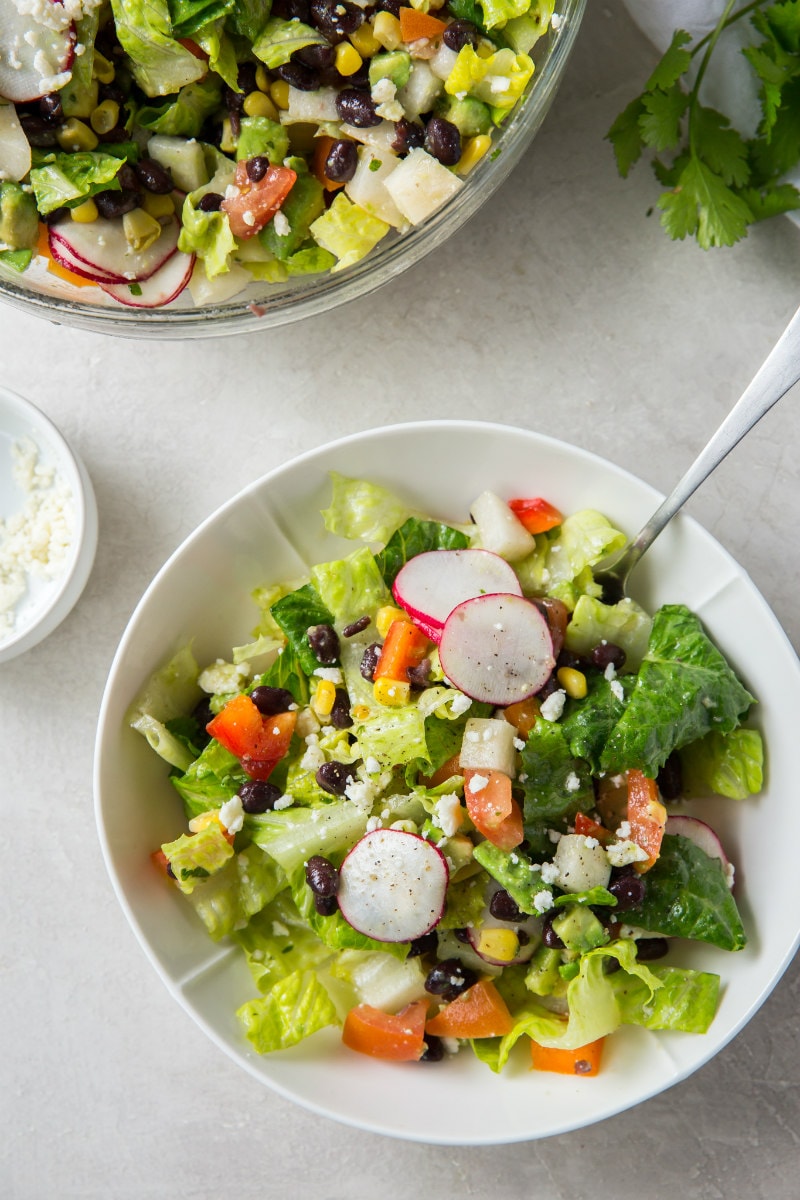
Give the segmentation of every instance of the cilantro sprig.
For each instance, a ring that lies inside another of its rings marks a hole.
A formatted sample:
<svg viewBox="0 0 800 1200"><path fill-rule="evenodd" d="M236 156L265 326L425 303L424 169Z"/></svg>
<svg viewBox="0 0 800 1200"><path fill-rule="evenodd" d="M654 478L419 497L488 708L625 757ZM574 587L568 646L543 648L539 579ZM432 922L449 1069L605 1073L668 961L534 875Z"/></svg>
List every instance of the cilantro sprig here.
<svg viewBox="0 0 800 1200"><path fill-rule="evenodd" d="M649 151L655 176L664 189L657 202L662 226L673 240L694 237L703 249L731 245L747 235L748 227L756 221L800 208L800 191L784 179L800 162L800 0L783 0L779 3L751 2L735 8L735 0L728 1L713 31L692 45L692 35L679 29L639 95L619 114L606 135L612 144L620 174L625 178L644 153ZM754 34L742 52L757 78L761 115L754 137L746 137L732 126L728 116L700 102L701 86L718 41L725 28L747 18Z"/></svg>

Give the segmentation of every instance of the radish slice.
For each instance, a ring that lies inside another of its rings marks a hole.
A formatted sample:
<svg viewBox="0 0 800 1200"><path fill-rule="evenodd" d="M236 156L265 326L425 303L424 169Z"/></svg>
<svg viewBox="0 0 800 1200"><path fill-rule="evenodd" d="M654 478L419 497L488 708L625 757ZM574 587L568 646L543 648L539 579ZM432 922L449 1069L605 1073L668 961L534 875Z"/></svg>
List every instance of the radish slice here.
<svg viewBox="0 0 800 1200"><path fill-rule="evenodd" d="M445 858L438 848L417 834L391 829L376 829L360 839L344 859L339 872L338 904L345 920L359 932L379 941L402 942L414 940L429 932L438 922L443 914L449 873Z"/></svg>
<svg viewBox="0 0 800 1200"><path fill-rule="evenodd" d="M447 678L453 685L473 699L497 706L508 706L540 691L555 666L552 640L546 620L537 607L525 598L514 594L495 594L476 597L457 606L447 618L439 645L441 666Z"/></svg>
<svg viewBox="0 0 800 1200"><path fill-rule="evenodd" d="M523 594L514 569L496 553L480 549L428 551L411 558L398 573L393 586L393 596L431 640L438 644L445 621L456 606L469 599L490 593Z"/></svg>
<svg viewBox="0 0 800 1200"><path fill-rule="evenodd" d="M141 282L149 278L176 252L180 227L177 218L171 215L164 224L161 234L153 244L141 251L133 251L126 239L122 221L100 219L86 223L76 222L68 217L51 227L50 238L61 246L65 245L73 260L98 273L116 282Z"/></svg>
<svg viewBox="0 0 800 1200"><path fill-rule="evenodd" d="M100 283L101 290L124 305L136 308L154 308L163 306L177 298L187 286L194 266L194 255L178 252L169 258L165 264L146 280L134 285L128 283L116 284ZM138 295L134 295L131 290L132 285L140 290Z"/></svg>
<svg viewBox="0 0 800 1200"><path fill-rule="evenodd" d="M719 838L713 829L704 822L694 817L681 815L667 817L664 833L684 837L691 841L709 857L719 859L726 874L729 886L733 886L734 869L723 848Z"/></svg>
<svg viewBox="0 0 800 1200"><path fill-rule="evenodd" d="M56 77L69 70L74 59L75 33L73 24L63 12L54 13L54 18L47 24L36 21L30 12L22 14L13 0L0 0L0 95L15 103L23 103L38 99L60 87L66 80L57 81Z"/></svg>
<svg viewBox="0 0 800 1200"><path fill-rule="evenodd" d="M98 270L75 258L65 242L53 234L51 229L48 235L48 241L50 253L55 261L73 273L97 283L117 284L126 282L119 275L112 276Z"/></svg>
<svg viewBox="0 0 800 1200"><path fill-rule="evenodd" d="M31 146L24 132L14 105L0 100L0 178L19 182L23 180L30 170L32 162Z"/></svg>

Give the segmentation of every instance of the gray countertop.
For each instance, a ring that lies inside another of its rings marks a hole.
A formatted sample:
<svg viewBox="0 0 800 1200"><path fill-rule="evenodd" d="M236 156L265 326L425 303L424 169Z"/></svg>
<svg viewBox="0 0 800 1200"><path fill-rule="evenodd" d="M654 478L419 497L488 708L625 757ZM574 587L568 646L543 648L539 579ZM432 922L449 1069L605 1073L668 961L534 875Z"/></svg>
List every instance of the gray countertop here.
<svg viewBox="0 0 800 1200"><path fill-rule="evenodd" d="M247 483L296 454L342 434L400 420L469 417L527 426L592 449L667 491L741 391L799 303L800 231L784 218L765 223L734 249L710 252L668 240L649 211L657 193L643 165L621 182L603 134L652 69L656 56L619 4L593 0L563 87L538 139L500 193L449 243L377 294L296 326L228 339L188 343L136 343L72 331L4 309L0 314L3 383L41 405L74 443L94 480L100 511L100 543L93 575L78 607L47 642L0 669L0 791L5 829L0 1104L0 1194L14 1200L309 1196L323 1200L456 1196L581 1200L588 1196L785 1199L796 1196L800 1116L799 970L795 964L741 1035L693 1077L642 1106L573 1135L497 1148L441 1148L397 1142L313 1116L266 1090L226 1059L176 1005L143 957L112 894L95 834L91 778L94 730L105 677L128 616L155 570L198 522ZM691 502L690 509L746 568L796 646L800 646L796 396L790 396L764 420Z"/></svg>

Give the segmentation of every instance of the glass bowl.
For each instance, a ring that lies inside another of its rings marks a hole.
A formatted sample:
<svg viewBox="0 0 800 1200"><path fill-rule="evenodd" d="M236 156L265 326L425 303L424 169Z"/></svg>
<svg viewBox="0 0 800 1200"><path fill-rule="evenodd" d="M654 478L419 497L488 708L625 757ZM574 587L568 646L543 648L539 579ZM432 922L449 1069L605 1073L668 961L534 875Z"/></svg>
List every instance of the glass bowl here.
<svg viewBox="0 0 800 1200"><path fill-rule="evenodd" d="M333 274L296 277L284 284L255 283L227 302L194 307L187 293L167 308L133 309L120 305L97 288L78 289L47 272L44 260L34 261L23 275L0 266L0 299L25 312L71 326L125 337L182 338L219 336L281 325L324 311L375 290L438 247L485 203L513 169L541 126L563 76L586 6L586 0L560 0L558 30L550 29L531 52L536 68L527 92L494 140L494 148L474 168L460 192L427 220L403 234L389 234L375 250L354 266ZM91 292L91 302L83 293Z"/></svg>

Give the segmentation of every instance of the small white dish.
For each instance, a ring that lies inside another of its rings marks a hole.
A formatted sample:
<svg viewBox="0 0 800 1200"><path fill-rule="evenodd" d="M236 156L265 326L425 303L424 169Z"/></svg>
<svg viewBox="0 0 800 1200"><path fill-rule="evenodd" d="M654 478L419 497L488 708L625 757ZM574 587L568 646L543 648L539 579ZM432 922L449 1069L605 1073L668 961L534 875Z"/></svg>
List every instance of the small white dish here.
<svg viewBox="0 0 800 1200"><path fill-rule="evenodd" d="M51 576L28 572L24 593L14 607L12 628L0 630L0 664L7 662L35 646L56 629L74 607L86 584L94 562L98 531L97 507L91 482L84 466L55 425L34 404L0 386L0 518L7 519L22 511L28 496L14 479L12 451L16 444L31 441L37 450L37 466L50 469L69 491L72 527L69 549Z"/></svg>
<svg viewBox="0 0 800 1200"><path fill-rule="evenodd" d="M650 486L590 453L534 433L479 421L414 422L358 434L303 455L251 485L202 524L161 569L137 607L115 656L100 712L95 761L96 813L101 843L114 888L139 941L168 989L216 1044L256 1079L311 1111L364 1130L426 1143L478 1145L524 1141L581 1128L636 1105L689 1076L728 1043L767 998L797 949L800 888L794 839L778 834L789 827L796 775L796 713L800 708L800 665L779 624L746 574L720 545L692 519L682 514L663 532L633 576L633 597L651 611L666 602L690 605L758 700L753 719L767 740L768 770L764 792L742 803L716 798L695 811L713 824L736 866L737 893L750 941L738 955L684 942L679 963L721 975L721 1003L709 1033L701 1036L625 1027L610 1037L602 1072L594 1079L533 1073L519 1060L497 1077L467 1051L439 1064L390 1064L344 1050L337 1030L324 1030L293 1049L259 1058L239 1030L234 1011L257 993L238 947L212 943L184 899L150 866L150 853L186 828L180 799L168 782L168 768L125 722L126 711L152 673L190 640L199 661L210 662L248 640L256 615L249 593L260 584L301 577L311 565L351 552L352 544L325 533L319 511L330 503L329 471L382 483L424 513L444 520L464 521L474 497L486 487L506 496L541 494L565 512L591 506L634 535L662 499Z"/></svg>

